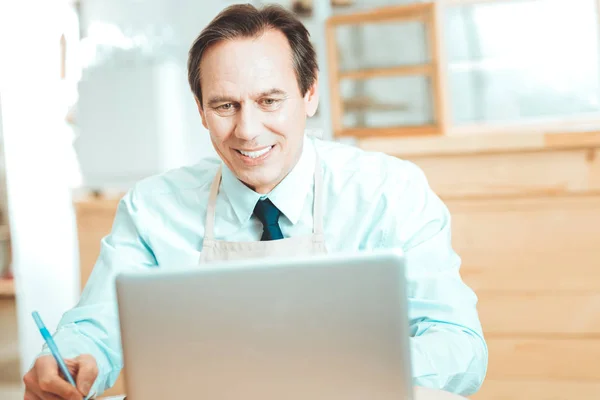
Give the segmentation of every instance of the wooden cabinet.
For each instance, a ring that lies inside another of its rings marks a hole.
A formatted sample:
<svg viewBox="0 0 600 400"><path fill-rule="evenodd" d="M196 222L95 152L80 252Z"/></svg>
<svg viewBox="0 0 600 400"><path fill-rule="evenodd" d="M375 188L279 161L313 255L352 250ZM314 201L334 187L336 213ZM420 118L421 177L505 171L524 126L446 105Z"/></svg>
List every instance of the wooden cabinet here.
<svg viewBox="0 0 600 400"><path fill-rule="evenodd" d="M89 197L75 201L75 207L77 223L79 245L81 284L83 289L91 273L100 252L100 244L103 237L110 233L119 200L119 197L104 198L106 197ZM107 396L125 394L124 374L123 372L114 386L103 395Z"/></svg>
<svg viewBox="0 0 600 400"><path fill-rule="evenodd" d="M117 207L119 201L118 197L105 198L100 196L80 199L75 202L80 257L81 279L81 285L83 289L91 273L100 251L100 245L102 238L108 234L111 230Z"/></svg>
<svg viewBox="0 0 600 400"><path fill-rule="evenodd" d="M354 137L416 135L436 135L444 132L446 117L444 94L445 87L441 56L439 24L440 6L434 2L419 2L412 4L396 5L331 16L326 23L327 61L333 135L337 137ZM396 41L403 37L409 37L420 44L411 51ZM388 47L383 51L372 43L380 43L383 38Z"/></svg>

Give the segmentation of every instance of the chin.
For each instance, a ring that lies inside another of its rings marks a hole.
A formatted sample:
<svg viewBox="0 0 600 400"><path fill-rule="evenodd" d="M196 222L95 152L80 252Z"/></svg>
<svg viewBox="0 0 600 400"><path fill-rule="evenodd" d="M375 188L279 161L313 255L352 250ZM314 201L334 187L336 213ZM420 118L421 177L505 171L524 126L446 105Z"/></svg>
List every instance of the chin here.
<svg viewBox="0 0 600 400"><path fill-rule="evenodd" d="M262 189L267 188L269 192L273 187L276 186L277 180L277 176L266 176L258 171L254 171L250 173L242 173L239 177L244 183L252 189L258 192Z"/></svg>

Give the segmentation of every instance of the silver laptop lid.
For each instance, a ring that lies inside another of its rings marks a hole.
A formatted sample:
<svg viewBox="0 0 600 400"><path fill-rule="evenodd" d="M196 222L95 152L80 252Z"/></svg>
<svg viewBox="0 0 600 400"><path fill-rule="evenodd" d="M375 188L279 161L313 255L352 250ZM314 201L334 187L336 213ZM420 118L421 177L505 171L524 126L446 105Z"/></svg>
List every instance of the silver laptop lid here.
<svg viewBox="0 0 600 400"><path fill-rule="evenodd" d="M120 275L116 280L126 372L127 399L138 400L190 399L230 400L251 399L269 400L412 399L408 323L402 253L385 252L333 255L281 260L257 260L198 266L181 270L165 269Z"/></svg>

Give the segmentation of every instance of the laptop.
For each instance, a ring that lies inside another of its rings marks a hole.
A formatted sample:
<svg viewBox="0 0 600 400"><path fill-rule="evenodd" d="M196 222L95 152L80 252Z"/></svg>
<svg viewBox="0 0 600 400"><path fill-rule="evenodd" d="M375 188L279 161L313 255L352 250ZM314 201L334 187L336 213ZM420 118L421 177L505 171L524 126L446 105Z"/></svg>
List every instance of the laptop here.
<svg viewBox="0 0 600 400"><path fill-rule="evenodd" d="M210 400L358 400L373 399L384 400L413 399L407 306L404 271L404 255L398 251L379 251L297 258L230 261L178 269L160 269L121 274L116 278L116 284L126 376L127 400L197 399Z"/></svg>

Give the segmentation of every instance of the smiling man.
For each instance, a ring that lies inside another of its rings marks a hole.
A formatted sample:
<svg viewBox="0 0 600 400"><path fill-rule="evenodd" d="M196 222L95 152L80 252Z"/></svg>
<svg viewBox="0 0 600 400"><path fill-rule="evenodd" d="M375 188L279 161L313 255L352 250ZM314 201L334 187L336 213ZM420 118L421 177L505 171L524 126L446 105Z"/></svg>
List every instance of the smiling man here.
<svg viewBox="0 0 600 400"><path fill-rule="evenodd" d="M215 33L210 30L204 32L191 49L189 64L189 76L203 124L210 132L213 145L220 157L236 178L258 193L268 193L285 178L298 162L303 151L304 131L307 116L312 116L318 107L318 94L316 76L317 67L313 49L300 41L298 35L294 38L298 43L297 54L292 53L286 35L279 30L268 28L252 37L243 37L234 29L229 32L222 32L218 42L207 47ZM291 31L293 26L282 27ZM296 69L300 75L300 80L296 76ZM251 31L257 28L248 26ZM221 18L228 18L226 13Z"/></svg>
<svg viewBox="0 0 600 400"><path fill-rule="evenodd" d="M476 309L477 296L462 281L459 273L460 259L452 249L449 211L429 187L425 176L415 165L399 159L305 136L306 119L316 113L319 97L317 61L306 29L293 15L278 7L255 8L245 4L224 9L202 32L190 49L188 67L189 81L203 124L208 130L219 159L210 159L141 181L121 199L111 233L102 240L101 253L78 305L65 314L54 337L77 380L77 391L60 378L55 360L44 350L26 377L26 399L77 399L89 393L99 394L113 385L123 366L114 282L118 272L225 260L398 248L405 251L414 384L465 394L473 393L481 386L487 367L487 351Z"/></svg>

